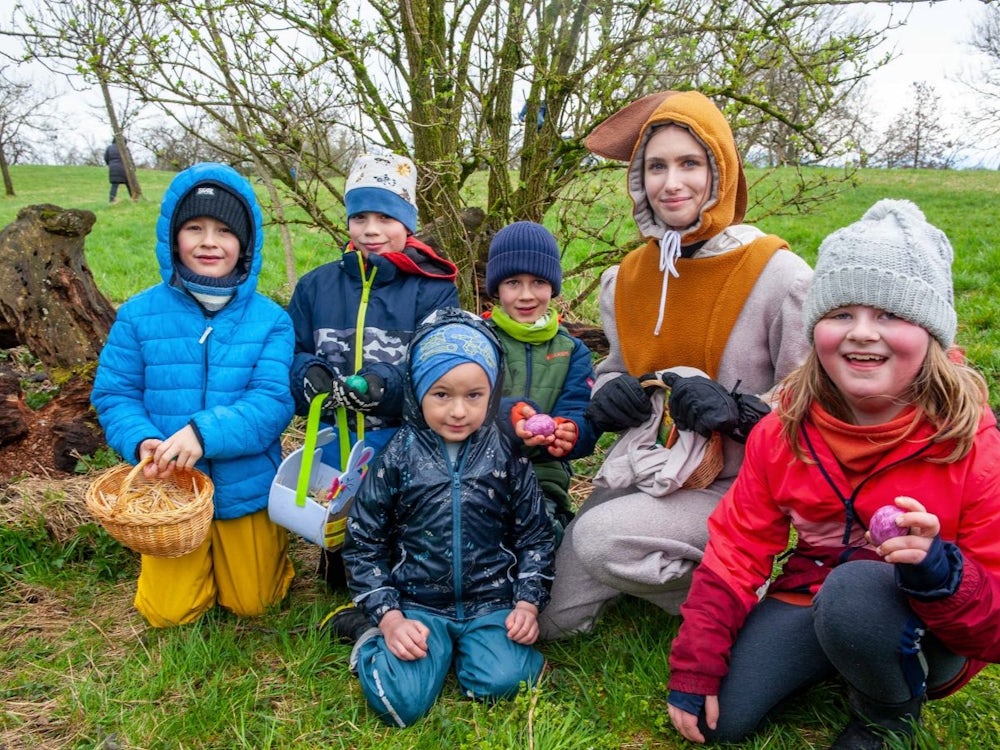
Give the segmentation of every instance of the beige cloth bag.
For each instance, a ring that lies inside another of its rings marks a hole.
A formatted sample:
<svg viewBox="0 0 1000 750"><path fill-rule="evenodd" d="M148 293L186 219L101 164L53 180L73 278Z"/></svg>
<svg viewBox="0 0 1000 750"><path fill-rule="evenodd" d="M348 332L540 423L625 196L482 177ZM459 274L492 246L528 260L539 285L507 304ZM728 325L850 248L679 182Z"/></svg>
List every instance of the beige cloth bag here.
<svg viewBox="0 0 1000 750"><path fill-rule="evenodd" d="M669 420L667 404L670 389L660 381L660 387L651 396L652 414L645 422L624 432L609 448L603 463L593 480L594 487L617 489L634 488L654 497L664 497L682 488L699 489L709 486L723 469L722 435L714 433L708 439L694 432L671 427L667 441L669 447L658 444L657 438L664 420ZM708 377L703 371L691 367L679 366L656 372L658 379L664 372L672 372L682 377L698 375Z"/></svg>

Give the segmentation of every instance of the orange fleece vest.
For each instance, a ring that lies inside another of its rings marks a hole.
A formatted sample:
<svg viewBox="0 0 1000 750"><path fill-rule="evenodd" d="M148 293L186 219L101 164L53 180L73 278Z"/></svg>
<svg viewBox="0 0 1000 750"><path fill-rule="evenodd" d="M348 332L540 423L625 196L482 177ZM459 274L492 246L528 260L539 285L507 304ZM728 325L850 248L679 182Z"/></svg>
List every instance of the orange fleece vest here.
<svg viewBox="0 0 1000 750"><path fill-rule="evenodd" d="M659 309L663 272L659 270L659 246L655 239L625 257L620 266L615 289L615 314L622 356L630 374L637 376L669 367L684 365L697 368L716 378L723 351L744 304L764 267L777 250L788 247L785 241L774 235L765 235L744 246L717 256L693 259L680 258L675 262L679 277L669 279L663 325L659 336L652 335Z"/></svg>

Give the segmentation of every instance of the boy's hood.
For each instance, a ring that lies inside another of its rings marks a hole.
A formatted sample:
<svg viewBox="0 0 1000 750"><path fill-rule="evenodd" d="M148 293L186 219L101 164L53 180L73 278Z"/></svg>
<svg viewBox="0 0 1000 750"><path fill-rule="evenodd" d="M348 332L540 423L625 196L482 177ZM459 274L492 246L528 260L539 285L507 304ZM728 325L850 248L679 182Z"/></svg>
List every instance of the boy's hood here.
<svg viewBox="0 0 1000 750"><path fill-rule="evenodd" d="M418 342L437 327L447 324L460 324L474 328L485 336L496 349L498 366L496 382L491 390L489 407L487 414L487 422L495 419L498 411L503 389L503 374L505 369L502 347L494 332L482 318L459 308L442 308L432 313L421 322L408 346L405 364L406 368L404 380L404 420L422 429L428 428L417 401L411 376L411 362L412 354Z"/></svg>
<svg viewBox="0 0 1000 750"><path fill-rule="evenodd" d="M243 200L252 225L252 247L241 249L241 256L236 268L246 269L239 281L238 287L242 293L255 291L262 263L263 230L263 218L259 205L248 181L233 168L220 163L203 162L178 173L169 185L162 201L156 228L156 254L161 277L168 285L174 281L176 257L173 238L173 219L175 211L181 200L196 184L208 182L221 185Z"/></svg>
<svg viewBox="0 0 1000 750"><path fill-rule="evenodd" d="M681 233L681 245L688 245L709 240L731 225L742 221L747 206L747 185L740 158L730 126L724 115L712 101L698 91L666 91L650 95L631 103L598 125L585 141L585 145L593 152L604 157L629 162L627 173L627 188L634 205L633 216L643 237L660 239L667 228L655 215L646 198L643 167L646 144L654 127L674 122L687 128L708 151L713 181L711 195L697 222Z"/></svg>

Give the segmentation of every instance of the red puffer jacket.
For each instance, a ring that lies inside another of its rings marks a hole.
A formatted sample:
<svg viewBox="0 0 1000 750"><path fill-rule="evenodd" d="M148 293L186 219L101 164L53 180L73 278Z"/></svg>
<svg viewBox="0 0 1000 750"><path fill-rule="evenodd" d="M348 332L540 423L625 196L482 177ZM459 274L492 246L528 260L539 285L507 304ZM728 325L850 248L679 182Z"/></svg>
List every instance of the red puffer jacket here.
<svg viewBox="0 0 1000 750"><path fill-rule="evenodd" d="M770 575L775 557L786 549L791 525L798 534L797 547L768 591L798 591L814 595L833 566L859 558L880 559L863 538L869 517L876 509L902 495L915 498L940 519L942 540L955 544L963 555L962 581L953 595L933 601L909 600L914 612L949 649L971 660L963 682L947 686L953 692L990 662L1000 662L1000 539L995 526L1000 517L1000 434L993 414L985 408L971 452L953 464L928 461L949 454L950 444L927 444L933 428L924 424L912 438L888 450L863 481L852 488L834 454L810 422L804 431L818 464L797 460L783 436L777 414L767 415L751 432L741 473L709 519L709 543L682 612L685 622L671 649L671 690L715 696L727 671L732 644Z"/></svg>

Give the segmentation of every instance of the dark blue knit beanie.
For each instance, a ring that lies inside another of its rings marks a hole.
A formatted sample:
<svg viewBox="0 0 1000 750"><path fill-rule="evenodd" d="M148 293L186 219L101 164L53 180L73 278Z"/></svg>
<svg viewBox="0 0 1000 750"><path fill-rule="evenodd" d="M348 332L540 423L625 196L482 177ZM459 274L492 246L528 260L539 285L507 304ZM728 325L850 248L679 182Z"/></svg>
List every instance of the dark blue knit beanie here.
<svg viewBox="0 0 1000 750"><path fill-rule="evenodd" d="M253 249L254 239L251 215L245 201L228 187L216 182L200 182L193 186L178 202L174 211L171 235L175 244L178 230L189 220L200 217L210 217L225 224L239 240L241 257L250 253Z"/></svg>
<svg viewBox="0 0 1000 750"><path fill-rule="evenodd" d="M562 275L559 249L555 238L543 225L534 222L520 221L506 226L496 233L490 246L486 271L486 286L489 297L497 297L500 282L508 278L521 274L530 274L546 280L551 284L553 297L560 294Z"/></svg>

